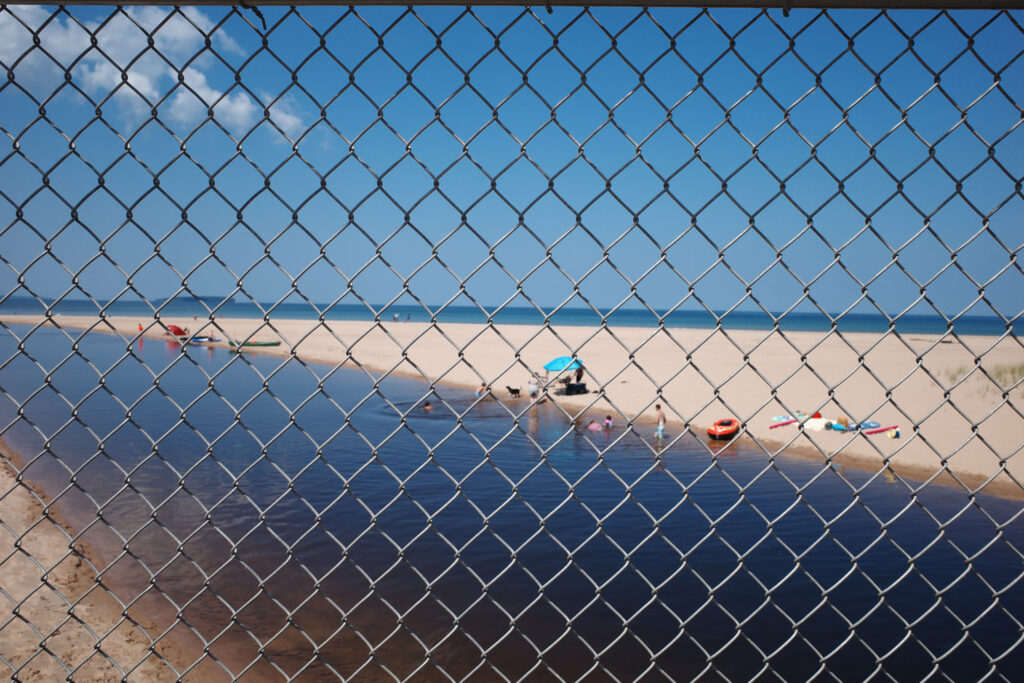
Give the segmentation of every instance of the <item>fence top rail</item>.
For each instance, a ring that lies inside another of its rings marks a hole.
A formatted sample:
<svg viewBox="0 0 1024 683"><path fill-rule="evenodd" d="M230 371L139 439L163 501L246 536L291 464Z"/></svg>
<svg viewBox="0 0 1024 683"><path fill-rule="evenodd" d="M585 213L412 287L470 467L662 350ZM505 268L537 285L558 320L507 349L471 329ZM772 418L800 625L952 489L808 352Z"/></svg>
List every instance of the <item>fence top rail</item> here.
<svg viewBox="0 0 1024 683"><path fill-rule="evenodd" d="M512 6L606 6L685 7L748 8L799 9L912 9L920 10L1017 9L1024 8L1024 0L763 0L759 2L751 0L588 0L584 2L577 0L546 0L534 3L517 0L428 0L348 0L344 2L327 2L323 0L258 0L227 2L220 0L188 0L171 3L165 0L138 0L131 2L121 2L106 0L71 0L61 5L145 5L236 6L349 5L378 5L425 6L435 5ZM27 5L53 5L53 1L39 0L18 0L12 4Z"/></svg>

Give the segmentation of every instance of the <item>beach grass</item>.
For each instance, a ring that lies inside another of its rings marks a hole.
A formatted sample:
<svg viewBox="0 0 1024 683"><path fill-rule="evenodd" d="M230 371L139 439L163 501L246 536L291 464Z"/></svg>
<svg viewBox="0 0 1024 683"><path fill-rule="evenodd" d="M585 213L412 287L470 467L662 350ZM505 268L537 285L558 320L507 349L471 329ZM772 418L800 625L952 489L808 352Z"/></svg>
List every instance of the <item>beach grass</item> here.
<svg viewBox="0 0 1024 683"><path fill-rule="evenodd" d="M1018 386L1012 390L1024 377L1024 363L1012 363L1010 364L1000 364L985 368L990 380L982 373L977 373L976 379L970 380L976 389L984 393L1001 393L1000 389L1014 391L1024 391L1024 386ZM971 369L963 364L942 370L938 373L951 387L971 373Z"/></svg>
<svg viewBox="0 0 1024 683"><path fill-rule="evenodd" d="M969 370L966 366L960 365L953 368L948 368L939 372L939 374L946 380L949 385L953 385L968 374Z"/></svg>
<svg viewBox="0 0 1024 683"><path fill-rule="evenodd" d="M996 366L988 372L1004 389L1008 389L1014 386L1024 378L1024 363L1017 363L1019 364L1001 365ZM1017 387L1017 390L1024 389L1024 387Z"/></svg>

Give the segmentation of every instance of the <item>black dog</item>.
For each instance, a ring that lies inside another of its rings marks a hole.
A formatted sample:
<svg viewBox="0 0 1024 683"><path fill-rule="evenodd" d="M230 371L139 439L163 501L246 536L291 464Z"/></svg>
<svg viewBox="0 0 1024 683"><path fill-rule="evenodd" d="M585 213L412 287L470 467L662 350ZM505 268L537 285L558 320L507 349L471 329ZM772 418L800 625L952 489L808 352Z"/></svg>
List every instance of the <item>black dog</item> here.
<svg viewBox="0 0 1024 683"><path fill-rule="evenodd" d="M511 398L520 398L520 388L513 388L506 385L506 388L509 392Z"/></svg>

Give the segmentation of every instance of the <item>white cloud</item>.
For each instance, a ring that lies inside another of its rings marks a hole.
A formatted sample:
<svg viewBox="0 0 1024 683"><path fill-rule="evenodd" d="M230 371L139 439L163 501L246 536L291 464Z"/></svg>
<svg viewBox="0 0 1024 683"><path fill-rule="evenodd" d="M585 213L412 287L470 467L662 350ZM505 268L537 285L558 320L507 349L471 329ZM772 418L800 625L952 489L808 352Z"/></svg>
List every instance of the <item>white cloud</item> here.
<svg viewBox="0 0 1024 683"><path fill-rule="evenodd" d="M184 73L186 86L191 89L179 88L170 100L169 113L173 119L181 123L191 123L205 117L209 108L213 105L216 118L228 128L238 130L251 128L260 112L260 108L244 90L226 94L210 86L204 73L196 69L188 68Z"/></svg>
<svg viewBox="0 0 1024 683"><path fill-rule="evenodd" d="M214 43L219 49L239 55L245 55L246 53L233 37L228 34L225 30L218 30L213 35L213 39ZM181 11L205 33L209 34L214 29L215 25L210 19L197 8L193 6L185 6Z"/></svg>
<svg viewBox="0 0 1024 683"><path fill-rule="evenodd" d="M285 132L290 138L294 139L303 132L304 126L302 118L294 112L294 108L291 103L285 98L283 98L270 107L270 119Z"/></svg>
<svg viewBox="0 0 1024 683"><path fill-rule="evenodd" d="M13 6L0 13L0 61L9 66L17 61L16 78L43 98L63 82L63 70L74 65L74 76L87 92L100 100L112 93L128 114L146 110L177 85L179 70L183 69L185 81L196 94L179 87L163 106L171 118L181 123L193 123L206 117L209 106L214 107L216 117L228 127L236 129L250 127L262 113L261 107L245 91L237 90L226 93L211 82L214 74L203 67L216 62L200 55L205 47L205 34L215 30L216 25L200 8L188 7L179 12L156 6L129 7L110 16L106 22L81 20L81 24L63 13L52 17L50 10L39 6ZM294 108L279 102L270 109L273 120L290 135L302 129L302 121ZM212 36L216 49L242 54L243 50L225 30L217 29ZM39 31L40 46L52 59L33 49L33 31ZM149 49L147 33L153 36L155 50ZM90 31L96 36L96 49L92 49ZM124 87L125 76L130 87Z"/></svg>

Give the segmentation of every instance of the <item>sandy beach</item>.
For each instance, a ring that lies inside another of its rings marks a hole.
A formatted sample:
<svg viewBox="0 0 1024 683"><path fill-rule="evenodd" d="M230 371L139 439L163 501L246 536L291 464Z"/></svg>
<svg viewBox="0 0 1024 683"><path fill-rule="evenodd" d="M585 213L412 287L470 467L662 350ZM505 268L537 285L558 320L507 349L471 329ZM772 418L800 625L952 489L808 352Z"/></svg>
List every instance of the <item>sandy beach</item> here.
<svg viewBox="0 0 1024 683"><path fill-rule="evenodd" d="M306 361L418 378L440 387L453 386L475 389L484 381L501 401L509 398L508 386L525 391L531 372L544 379L543 364L558 356L574 355L585 364L584 379L590 394L563 396L555 374L549 375L545 394L566 410L567 418L585 421L611 414L619 426L632 422L643 435L649 435L656 402L664 405L670 440L689 430L703 437L707 426L722 417L737 417L769 458L778 454L801 455L922 478L939 475L949 484L951 474L972 488L984 485L987 492L1018 497L1024 472L1024 459L1016 455L1024 435L1020 386L1007 395L985 372L1009 387L1024 362L1024 351L1015 339L978 336L890 335L871 333L775 332L771 331L504 325L448 323L231 319L213 320L164 319L163 323L190 327L193 333L233 340L282 341L280 346L246 351L290 356ZM127 343L138 337L166 338L161 324L127 317L93 318L60 315L52 320L73 335L84 329L119 334ZM773 427L773 417L798 412L899 427L900 438L812 429L813 423ZM4 316L6 323L38 324L47 322L37 316ZM525 410L525 398L511 404Z"/></svg>

